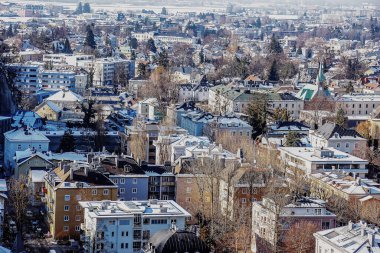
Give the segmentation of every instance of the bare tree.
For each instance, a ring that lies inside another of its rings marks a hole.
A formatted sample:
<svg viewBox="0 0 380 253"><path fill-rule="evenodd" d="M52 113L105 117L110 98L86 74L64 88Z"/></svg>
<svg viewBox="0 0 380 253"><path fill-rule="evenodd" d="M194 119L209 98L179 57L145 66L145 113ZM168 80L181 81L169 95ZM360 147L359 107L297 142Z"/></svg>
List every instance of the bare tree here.
<svg viewBox="0 0 380 253"><path fill-rule="evenodd" d="M27 178L24 176L22 176L17 179L14 178L10 179L9 184L9 202L14 209L15 214L15 218L16 224L19 230L22 232L22 227L25 221L26 215L26 210L28 206L29 202L30 191L28 187L27 186Z"/></svg>
<svg viewBox="0 0 380 253"><path fill-rule="evenodd" d="M318 231L318 227L315 223L308 221L303 220L292 224L291 228L286 232L284 240L284 248L285 252L300 253L310 253L314 252L315 248L315 240L313 234Z"/></svg>

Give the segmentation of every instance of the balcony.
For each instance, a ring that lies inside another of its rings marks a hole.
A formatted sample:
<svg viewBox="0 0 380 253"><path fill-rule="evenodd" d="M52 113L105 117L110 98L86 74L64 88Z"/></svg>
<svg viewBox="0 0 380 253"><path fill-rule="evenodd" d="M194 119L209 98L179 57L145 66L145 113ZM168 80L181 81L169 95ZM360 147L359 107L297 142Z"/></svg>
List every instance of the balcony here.
<svg viewBox="0 0 380 253"><path fill-rule="evenodd" d="M175 186L175 182L162 182L162 186Z"/></svg>

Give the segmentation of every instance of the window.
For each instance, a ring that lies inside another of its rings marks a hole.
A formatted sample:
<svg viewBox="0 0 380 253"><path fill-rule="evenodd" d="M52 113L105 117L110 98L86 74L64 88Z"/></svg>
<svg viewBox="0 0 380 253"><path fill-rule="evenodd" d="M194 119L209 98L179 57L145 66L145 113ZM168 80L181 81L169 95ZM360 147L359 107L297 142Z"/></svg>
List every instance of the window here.
<svg viewBox="0 0 380 253"><path fill-rule="evenodd" d="M186 197L186 202L191 202L191 197Z"/></svg>
<svg viewBox="0 0 380 253"><path fill-rule="evenodd" d="M113 232L111 232L111 236L114 237L115 233Z"/></svg>
<svg viewBox="0 0 380 253"><path fill-rule="evenodd" d="M187 178L186 182L188 183L192 183L192 178Z"/></svg>
<svg viewBox="0 0 380 253"><path fill-rule="evenodd" d="M169 196L167 195L163 195L162 198L164 200L168 200L169 198Z"/></svg>
<svg viewBox="0 0 380 253"><path fill-rule="evenodd" d="M121 249L124 249L124 243L121 243Z"/></svg>
<svg viewBox="0 0 380 253"><path fill-rule="evenodd" d="M64 211L69 211L69 205L65 205L64 207Z"/></svg>
<svg viewBox="0 0 380 253"><path fill-rule="evenodd" d="M242 190L242 194L247 194L248 193L248 189L247 188L243 188Z"/></svg>
<svg viewBox="0 0 380 253"><path fill-rule="evenodd" d="M92 189L92 195L97 195L97 189Z"/></svg>
<svg viewBox="0 0 380 253"><path fill-rule="evenodd" d="M69 221L69 216L67 215L64 216L64 221Z"/></svg>
<svg viewBox="0 0 380 253"><path fill-rule="evenodd" d="M137 198L136 197L132 197L132 201L137 201Z"/></svg>
<svg viewBox="0 0 380 253"><path fill-rule="evenodd" d="M76 205L76 211L80 211L81 210L81 206L80 205Z"/></svg>
<svg viewBox="0 0 380 253"><path fill-rule="evenodd" d="M69 231L69 226L64 226L63 229L65 231Z"/></svg>
<svg viewBox="0 0 380 253"><path fill-rule="evenodd" d="M81 195L76 195L76 200L79 201L81 200Z"/></svg>
<svg viewBox="0 0 380 253"><path fill-rule="evenodd" d="M109 195L109 189L104 189L103 191L103 195Z"/></svg>
<svg viewBox="0 0 380 253"><path fill-rule="evenodd" d="M125 184L125 179L123 178L120 179L120 184Z"/></svg>
<svg viewBox="0 0 380 253"><path fill-rule="evenodd" d="M137 188L132 188L132 193L137 193Z"/></svg>
<svg viewBox="0 0 380 253"><path fill-rule="evenodd" d="M21 145L19 143L18 148L18 150L21 150Z"/></svg>
<svg viewBox="0 0 380 253"><path fill-rule="evenodd" d="M64 197L65 201L70 201L70 195L65 195Z"/></svg>
<svg viewBox="0 0 380 253"><path fill-rule="evenodd" d="M125 188L121 188L119 189L120 193L125 193Z"/></svg>
<svg viewBox="0 0 380 253"><path fill-rule="evenodd" d="M187 187L186 189L186 193L191 193L191 187Z"/></svg>
<svg viewBox="0 0 380 253"><path fill-rule="evenodd" d="M133 178L133 184L137 184L137 178Z"/></svg>
<svg viewBox="0 0 380 253"><path fill-rule="evenodd" d="M114 248L114 244L112 242L111 244L111 249L113 249Z"/></svg>
<svg viewBox="0 0 380 253"><path fill-rule="evenodd" d="M242 202L244 205L247 201L246 200L246 198L242 198Z"/></svg>
<svg viewBox="0 0 380 253"><path fill-rule="evenodd" d="M321 209L315 209L315 215L321 215Z"/></svg>
<svg viewBox="0 0 380 253"><path fill-rule="evenodd" d="M348 143L346 143L346 148L349 148L350 146L350 144Z"/></svg>
<svg viewBox="0 0 380 253"><path fill-rule="evenodd" d="M341 146L342 145L338 142L336 145L337 148L340 148Z"/></svg>
<svg viewBox="0 0 380 253"><path fill-rule="evenodd" d="M167 224L167 220L165 219L152 219L151 222L151 224Z"/></svg>
<svg viewBox="0 0 380 253"><path fill-rule="evenodd" d="M78 226L75 226L75 231L80 231L80 226L76 225Z"/></svg>
<svg viewBox="0 0 380 253"><path fill-rule="evenodd" d="M113 179L113 182L116 184L118 184L118 179Z"/></svg>
<svg viewBox="0 0 380 253"><path fill-rule="evenodd" d="M122 238L124 235L124 231L122 231L121 234Z"/></svg>
<svg viewBox="0 0 380 253"><path fill-rule="evenodd" d="M322 229L329 229L330 227L330 222L322 222Z"/></svg>
<svg viewBox="0 0 380 253"><path fill-rule="evenodd" d="M80 221L81 220L81 216L80 215L76 215L75 218L76 221Z"/></svg>

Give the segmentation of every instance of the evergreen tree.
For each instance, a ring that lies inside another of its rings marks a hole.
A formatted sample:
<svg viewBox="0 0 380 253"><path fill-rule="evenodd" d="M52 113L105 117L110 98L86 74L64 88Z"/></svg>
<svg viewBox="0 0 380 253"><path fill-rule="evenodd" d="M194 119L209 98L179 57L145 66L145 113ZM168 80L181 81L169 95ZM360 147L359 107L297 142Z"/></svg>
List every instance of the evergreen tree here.
<svg viewBox="0 0 380 253"><path fill-rule="evenodd" d="M168 12L166 8L164 7L163 6L161 13L163 15L168 15Z"/></svg>
<svg viewBox="0 0 380 253"><path fill-rule="evenodd" d="M277 62L278 61L274 60L273 61L270 67L267 75L267 79L270 81L279 81L279 76Z"/></svg>
<svg viewBox="0 0 380 253"><path fill-rule="evenodd" d="M353 93L354 91L354 87L352 81L349 81L349 82L346 88L346 93Z"/></svg>
<svg viewBox="0 0 380 253"><path fill-rule="evenodd" d="M157 48L156 48L154 40L151 38L150 38L147 43L147 46L148 50L154 53L155 53L157 52Z"/></svg>
<svg viewBox="0 0 380 253"><path fill-rule="evenodd" d="M74 13L74 14L78 15L83 13L83 9L82 2L79 2L77 7Z"/></svg>
<svg viewBox="0 0 380 253"><path fill-rule="evenodd" d="M137 49L138 45L138 42L136 38L130 38L129 44L132 49Z"/></svg>
<svg viewBox="0 0 380 253"><path fill-rule="evenodd" d="M96 47L96 44L93 31L90 25L88 25L87 28L87 33L85 41L85 44L84 45L92 48L93 49L97 48Z"/></svg>
<svg viewBox="0 0 380 253"><path fill-rule="evenodd" d="M136 53L133 49L132 51L130 59L131 57L131 60L136 60Z"/></svg>
<svg viewBox="0 0 380 253"><path fill-rule="evenodd" d="M297 50L297 54L300 55L302 55L302 49L300 45Z"/></svg>
<svg viewBox="0 0 380 253"><path fill-rule="evenodd" d="M89 3L85 3L83 6L83 13L91 13L91 8Z"/></svg>
<svg viewBox="0 0 380 253"><path fill-rule="evenodd" d="M340 107L336 114L335 121L336 124L340 126L344 126L343 127L346 125L346 120L347 122L345 115L345 111L341 108Z"/></svg>
<svg viewBox="0 0 380 253"><path fill-rule="evenodd" d="M7 30L6 35L7 37L11 37L14 36L12 24L10 24Z"/></svg>
<svg viewBox="0 0 380 253"><path fill-rule="evenodd" d="M64 44L64 53L70 54L74 52L72 50L71 47L70 43L67 37Z"/></svg>
<svg viewBox="0 0 380 253"><path fill-rule="evenodd" d="M146 77L147 75L147 69L145 64L140 62L137 67L138 73L139 76L142 77Z"/></svg>
<svg viewBox="0 0 380 253"><path fill-rule="evenodd" d="M92 127L93 121L95 118L95 110L93 109L94 101L92 100L90 100L87 105L87 106L82 105L82 111L84 112L83 125L87 128Z"/></svg>
<svg viewBox="0 0 380 253"><path fill-rule="evenodd" d="M255 25L257 28L261 28L262 25L260 17L258 18L257 19L255 23Z"/></svg>
<svg viewBox="0 0 380 253"><path fill-rule="evenodd" d="M63 136L60 143L59 150L61 152L70 152L74 151L75 144L75 140L72 134L71 135L71 131L66 131Z"/></svg>
<svg viewBox="0 0 380 253"><path fill-rule="evenodd" d="M201 64L205 62L205 56L202 48L200 52L199 51L199 56L200 62Z"/></svg>
<svg viewBox="0 0 380 253"><path fill-rule="evenodd" d="M301 137L300 137L299 133L292 131L286 136L286 138L285 145L283 146L290 147L295 147L299 146Z"/></svg>
<svg viewBox="0 0 380 253"><path fill-rule="evenodd" d="M169 63L168 52L167 54L166 50L164 50L158 54L157 63L160 67L161 66L165 68L168 68L169 67Z"/></svg>
<svg viewBox="0 0 380 253"><path fill-rule="evenodd" d="M268 49L270 54L279 54L283 53L283 49L280 44L280 43L276 38L274 35L272 35L270 45L269 43L269 47Z"/></svg>
<svg viewBox="0 0 380 253"><path fill-rule="evenodd" d="M260 97L249 104L247 112L249 125L250 124L253 128L252 133L252 137L255 139L259 136L266 132L266 128L267 108L267 101L265 97Z"/></svg>

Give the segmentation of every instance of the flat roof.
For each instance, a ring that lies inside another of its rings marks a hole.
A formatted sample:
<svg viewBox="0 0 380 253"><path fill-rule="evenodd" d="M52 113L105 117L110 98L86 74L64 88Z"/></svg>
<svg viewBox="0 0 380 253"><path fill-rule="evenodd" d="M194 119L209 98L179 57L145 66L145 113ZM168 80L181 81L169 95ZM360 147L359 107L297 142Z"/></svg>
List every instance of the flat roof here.
<svg viewBox="0 0 380 253"><path fill-rule="evenodd" d="M342 163L340 162L349 163L361 163L368 164L368 161L333 148L326 148L323 150L328 151L333 151L335 156L331 157L320 157L316 156L314 152L315 152L316 148L304 147L281 147L278 149L282 152L285 152L295 157L312 162L318 163L333 162L337 162Z"/></svg>

